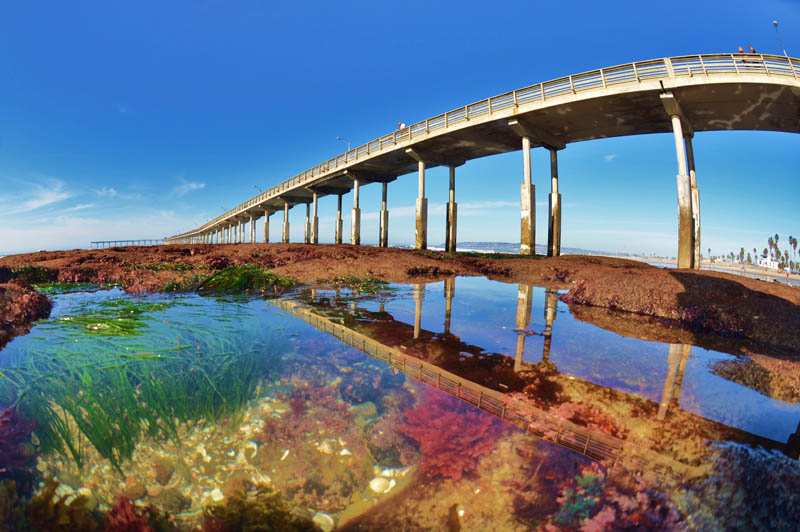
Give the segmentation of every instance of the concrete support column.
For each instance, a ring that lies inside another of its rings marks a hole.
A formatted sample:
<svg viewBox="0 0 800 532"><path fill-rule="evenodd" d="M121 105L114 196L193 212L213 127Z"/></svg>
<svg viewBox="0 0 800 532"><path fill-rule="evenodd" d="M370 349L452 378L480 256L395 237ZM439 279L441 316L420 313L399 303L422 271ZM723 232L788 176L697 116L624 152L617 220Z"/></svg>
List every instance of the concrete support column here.
<svg viewBox="0 0 800 532"><path fill-rule="evenodd" d="M311 233L311 244L319 244L319 230L318 207L318 192L314 191L313 193L312 206L313 204L312 210Z"/></svg>
<svg viewBox="0 0 800 532"><path fill-rule="evenodd" d="M417 340L420 336L421 328L421 323L422 305L424 298L425 285L422 283L414 285L413 292L413 297L415 305L415 312L414 329L413 338Z"/></svg>
<svg viewBox="0 0 800 532"><path fill-rule="evenodd" d="M520 246L520 255L535 255L535 188L532 182L531 142L529 137L523 135L522 140L523 170L523 182L521 186L520 205L521 205Z"/></svg>
<svg viewBox="0 0 800 532"><path fill-rule="evenodd" d="M354 179L353 198L353 207L351 215L351 243L354 245L360 245L360 213L359 200L360 184L358 179Z"/></svg>
<svg viewBox="0 0 800 532"><path fill-rule="evenodd" d="M450 165L449 168L449 196L446 216L445 249L446 253L455 253L457 244L457 205L455 201L455 166Z"/></svg>
<svg viewBox="0 0 800 532"><path fill-rule="evenodd" d="M239 244L243 243L244 239L244 228L241 218L239 221L238 219L237 232L237 244Z"/></svg>
<svg viewBox="0 0 800 532"><path fill-rule="evenodd" d="M264 243L269 243L269 224L271 213L268 209L264 211Z"/></svg>
<svg viewBox="0 0 800 532"><path fill-rule="evenodd" d="M418 164L418 197L416 201L416 218L415 249L427 249L427 220L428 210L427 199L425 196L425 162L419 159Z"/></svg>
<svg viewBox="0 0 800 532"><path fill-rule="evenodd" d="M256 220L255 215L251 214L250 219L249 225L250 233L250 243L255 244L256 242Z"/></svg>
<svg viewBox="0 0 800 532"><path fill-rule="evenodd" d="M700 216L699 193L696 175L693 148L692 135L686 135L685 139L690 185L691 201L693 220L693 269L700 269L701 265L701 229Z"/></svg>
<svg viewBox="0 0 800 532"><path fill-rule="evenodd" d="M559 256L561 247L561 195L558 188L558 167L557 150L549 147L551 166L551 192L549 196L549 213L548 236L548 256Z"/></svg>
<svg viewBox="0 0 800 532"><path fill-rule="evenodd" d="M289 202L286 200L284 200L284 214L282 235L282 239L283 243L289 243Z"/></svg>
<svg viewBox="0 0 800 532"><path fill-rule="evenodd" d="M690 177L687 166L686 147L684 140L683 130L680 115L672 115L671 118L675 142L678 173L676 177L677 187L679 219L678 238L678 268L694 268L694 222L692 208L692 198Z"/></svg>
<svg viewBox="0 0 800 532"><path fill-rule="evenodd" d="M379 247L388 248L388 205L387 201L388 189L388 183L383 181L382 186L381 207L379 217Z"/></svg>
<svg viewBox="0 0 800 532"><path fill-rule="evenodd" d="M525 345L527 335L526 332L530 323L532 303L531 299L532 289L530 285L522 284L518 284L518 296L516 310L515 328L517 335L517 339L515 352L514 371L518 372L523 369Z"/></svg>
<svg viewBox="0 0 800 532"><path fill-rule="evenodd" d="M335 230L335 244L342 244L343 238L342 234L343 232L342 202L342 194L337 194L337 210Z"/></svg>
<svg viewBox="0 0 800 532"><path fill-rule="evenodd" d="M311 241L311 231L310 208L310 204L306 202L305 207L306 212L305 215L304 238L304 243L309 244Z"/></svg>
<svg viewBox="0 0 800 532"><path fill-rule="evenodd" d="M452 311L452 305L455 289L455 277L449 277L444 280L445 313L444 326L444 334L449 334L450 332Z"/></svg>

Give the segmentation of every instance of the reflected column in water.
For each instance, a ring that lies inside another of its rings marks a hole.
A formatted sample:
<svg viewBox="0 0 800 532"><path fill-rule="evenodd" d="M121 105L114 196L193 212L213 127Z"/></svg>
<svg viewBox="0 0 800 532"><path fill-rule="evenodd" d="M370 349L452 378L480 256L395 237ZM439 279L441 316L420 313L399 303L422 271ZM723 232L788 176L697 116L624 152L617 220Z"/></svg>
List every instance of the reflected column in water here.
<svg viewBox="0 0 800 532"><path fill-rule="evenodd" d="M657 415L657 420L664 420L666 416L670 406L673 402L677 403L680 399L682 383L686 363L691 353L691 345L685 344L670 344L668 354L668 368Z"/></svg>
<svg viewBox="0 0 800 532"><path fill-rule="evenodd" d="M444 334L449 334L450 332L452 308L452 304L455 288L455 277L444 279L445 314L444 323Z"/></svg>
<svg viewBox="0 0 800 532"><path fill-rule="evenodd" d="M556 290L547 289L545 293L545 307L544 312L545 324L545 328L543 332L544 341L543 345L542 362L543 363L549 364L549 360L552 338L553 325L556 315L558 298Z"/></svg>
<svg viewBox="0 0 800 532"><path fill-rule="evenodd" d="M414 329L413 338L418 339L420 335L421 325L422 302L424 298L424 292L425 286L422 282L414 285L413 293L413 297L415 305L415 312Z"/></svg>
<svg viewBox="0 0 800 532"><path fill-rule="evenodd" d="M518 288L515 328L518 333L515 354L514 371L519 373L523 368L523 360L525 347L526 331L530 323L532 302L531 300L532 286L519 283Z"/></svg>

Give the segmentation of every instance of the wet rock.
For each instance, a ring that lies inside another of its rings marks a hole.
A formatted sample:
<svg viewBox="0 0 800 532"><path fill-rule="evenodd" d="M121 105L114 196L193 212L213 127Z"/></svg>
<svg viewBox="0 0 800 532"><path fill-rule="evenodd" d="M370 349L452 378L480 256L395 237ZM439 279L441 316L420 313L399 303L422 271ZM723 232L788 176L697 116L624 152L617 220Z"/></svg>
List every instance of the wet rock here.
<svg viewBox="0 0 800 532"><path fill-rule="evenodd" d="M175 466L167 460L160 460L153 464L153 468L155 475L155 479L160 485L165 486L170 482L175 472Z"/></svg>
<svg viewBox="0 0 800 532"><path fill-rule="evenodd" d="M156 505L158 506L168 513L179 513L187 509L191 506L191 500L182 493L177 488L168 488L163 490L159 496L155 498Z"/></svg>
<svg viewBox="0 0 800 532"><path fill-rule="evenodd" d="M143 498L147 493L146 488L142 482L138 479L134 477L129 477L126 481L125 486L123 490L123 494L127 497L133 501Z"/></svg>

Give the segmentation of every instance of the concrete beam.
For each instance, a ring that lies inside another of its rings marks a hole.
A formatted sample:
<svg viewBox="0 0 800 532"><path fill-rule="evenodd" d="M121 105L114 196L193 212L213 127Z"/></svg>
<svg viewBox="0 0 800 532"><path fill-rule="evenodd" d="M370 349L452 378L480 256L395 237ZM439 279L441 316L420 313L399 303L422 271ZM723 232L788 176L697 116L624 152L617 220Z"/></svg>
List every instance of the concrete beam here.
<svg viewBox="0 0 800 532"><path fill-rule="evenodd" d="M661 102L665 110L668 117L679 116L682 123L683 134L686 136L692 137L694 134L691 123L687 118L678 100L672 92L665 92L660 95Z"/></svg>
<svg viewBox="0 0 800 532"><path fill-rule="evenodd" d="M559 150L565 148L565 142L551 134L542 128L534 124L530 121L519 117L508 121L508 125L521 137L528 137L531 141L533 145L538 145L546 147L550 149Z"/></svg>

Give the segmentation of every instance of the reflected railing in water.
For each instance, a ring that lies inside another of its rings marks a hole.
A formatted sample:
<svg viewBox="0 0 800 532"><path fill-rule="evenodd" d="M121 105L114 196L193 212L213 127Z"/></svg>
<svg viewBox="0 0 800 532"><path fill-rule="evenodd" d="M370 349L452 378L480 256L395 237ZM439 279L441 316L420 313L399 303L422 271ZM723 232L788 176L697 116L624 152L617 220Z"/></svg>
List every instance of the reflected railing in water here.
<svg viewBox="0 0 800 532"><path fill-rule="evenodd" d="M437 371L446 370L452 375L494 393L521 392L526 374L531 371L543 370L551 374L559 374L558 369L550 357L556 318L558 313L558 291L545 288L543 307L544 326L539 333L530 330L534 299L534 287L526 284L517 285L514 330L516 338L513 356L503 353L488 353L478 346L465 343L451 332L453 324L453 307L456 294L456 277L444 280L443 290L444 302L443 334L423 329L423 308L426 296L426 283L415 283L410 287L414 310L413 327L395 319L387 310L382 298L376 314L359 306L359 297L342 298L338 290L333 301L318 297L316 291L305 299L315 308L314 312L335 316L339 319L355 318L356 322L350 324L356 327L371 323L375 325L365 333L388 349L398 346L404 350L403 356L407 356L403 337L414 342L414 346L431 345L436 356L431 359ZM800 448L800 425L787 441L778 441L746 431L683 409L681 403L684 375L693 347L688 344L669 344L667 352L667 372L661 385L660 399L654 402L652 421L663 422L674 412L680 412L702 428L701 433L717 433L724 428L724 439L759 445L780 450L790 456L796 457ZM577 381L599 391L612 390L625 400L652 401L637 394L591 382L580 376L568 375L569 379ZM525 361L526 341L530 336L542 336L541 358L535 363ZM474 370L483 366L486 370L484 376ZM403 334L404 328L411 329Z"/></svg>
<svg viewBox="0 0 800 532"><path fill-rule="evenodd" d="M540 409L447 371L439 367L404 353L398 349L381 343L325 316L315 313L313 308L291 300L275 300L274 304L335 337L369 355L387 362L394 368L422 382L445 392L516 425L537 436L580 453L594 460L609 460L614 464L622 448L622 441L601 432L582 427L562 418L550 415ZM422 303L417 303L418 310Z"/></svg>

